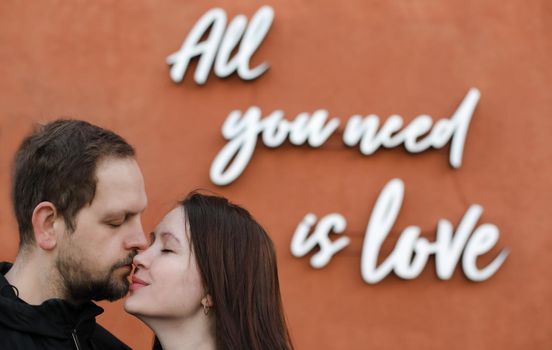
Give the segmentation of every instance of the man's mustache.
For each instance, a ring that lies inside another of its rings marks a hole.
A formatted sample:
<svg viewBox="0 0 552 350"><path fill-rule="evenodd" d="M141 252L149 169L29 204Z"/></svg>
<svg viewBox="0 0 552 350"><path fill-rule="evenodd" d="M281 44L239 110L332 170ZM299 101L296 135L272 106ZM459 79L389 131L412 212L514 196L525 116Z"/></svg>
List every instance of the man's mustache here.
<svg viewBox="0 0 552 350"><path fill-rule="evenodd" d="M131 252L130 251L129 255L125 258L116 263L112 268L112 270L115 270L121 267L128 266L126 265L131 265L133 262L134 257L139 253L137 252L139 251L135 250Z"/></svg>

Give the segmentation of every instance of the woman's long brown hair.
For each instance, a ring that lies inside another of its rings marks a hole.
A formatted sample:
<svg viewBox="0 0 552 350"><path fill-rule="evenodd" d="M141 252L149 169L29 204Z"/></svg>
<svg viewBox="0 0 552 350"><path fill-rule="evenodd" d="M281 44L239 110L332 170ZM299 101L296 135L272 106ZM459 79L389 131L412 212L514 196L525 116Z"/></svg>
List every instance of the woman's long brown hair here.
<svg viewBox="0 0 552 350"><path fill-rule="evenodd" d="M267 233L252 217L248 211L222 197L192 192L182 203L189 228L191 247L197 262L206 292L210 294L213 301L214 323L217 350L289 350L293 348L284 317L279 286L276 256L273 244Z"/></svg>

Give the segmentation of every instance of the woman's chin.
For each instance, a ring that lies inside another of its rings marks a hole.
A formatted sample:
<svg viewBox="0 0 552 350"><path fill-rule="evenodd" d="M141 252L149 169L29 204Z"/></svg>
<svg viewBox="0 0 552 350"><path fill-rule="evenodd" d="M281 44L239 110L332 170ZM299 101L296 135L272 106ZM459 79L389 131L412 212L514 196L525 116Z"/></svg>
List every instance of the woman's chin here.
<svg viewBox="0 0 552 350"><path fill-rule="evenodd" d="M125 311L130 314L138 317L140 313L141 306L139 302L131 295L126 298L123 305Z"/></svg>
<svg viewBox="0 0 552 350"><path fill-rule="evenodd" d="M143 322L147 324L146 320L148 319L155 318L155 312L151 311L152 303L148 303L143 300L140 300L140 298L134 297L132 294L126 298L123 305L124 310L129 314L130 314L141 320Z"/></svg>

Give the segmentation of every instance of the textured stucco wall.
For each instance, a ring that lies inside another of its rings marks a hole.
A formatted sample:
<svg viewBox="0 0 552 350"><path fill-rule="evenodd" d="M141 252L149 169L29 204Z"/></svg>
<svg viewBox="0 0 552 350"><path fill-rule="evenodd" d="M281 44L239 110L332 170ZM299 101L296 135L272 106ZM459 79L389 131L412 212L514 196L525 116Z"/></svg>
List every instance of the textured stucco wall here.
<svg viewBox="0 0 552 350"><path fill-rule="evenodd" d="M117 131L137 147L150 202L144 217L145 230L150 230L175 201L196 187L212 189L247 207L265 225L276 243L285 308L297 349L548 349L552 346L551 215L552 130L551 5L550 1L357 1L271 1L276 17L269 35L254 57L253 64L269 61L271 70L251 83L234 76L224 80L211 75L205 86L196 86L189 73L181 85L170 82L165 57L177 50L197 19L214 5L224 8L231 18L240 12L250 17L262 4L251 0L208 3L200 1L6 1L0 4L0 259L12 260L16 254L17 232L9 201L9 166L16 147L32 124L62 116L80 117ZM219 130L229 111L257 105L266 113L283 108L288 118L323 107L345 122L352 114L402 115L407 121L422 113L437 119L450 116L471 86L482 92L469 129L461 168L453 171L448 164L448 148L411 155L402 149L380 150L368 158L343 146L337 135L320 149L287 145L271 151L260 144L244 174L230 186L219 188L210 183L208 172L212 160L225 143ZM375 200L383 187L393 177L404 179L406 190L402 211L385 248L388 253L406 225L420 225L424 236L432 240L438 219L446 218L457 224L472 202L485 208L481 221L496 224L502 233L495 249L481 260L488 263L501 248L510 248L510 255L496 275L481 284L467 281L459 267L450 281L439 281L432 259L419 278L406 282L392 275L377 285L366 285L360 277L360 256L364 231ZM348 218L347 234L353 242L322 270L311 269L307 258L293 258L288 247L296 225L308 211L320 216L336 211ZM136 349L148 349L152 335L144 325L122 311L120 303L101 303L107 310L99 321Z"/></svg>

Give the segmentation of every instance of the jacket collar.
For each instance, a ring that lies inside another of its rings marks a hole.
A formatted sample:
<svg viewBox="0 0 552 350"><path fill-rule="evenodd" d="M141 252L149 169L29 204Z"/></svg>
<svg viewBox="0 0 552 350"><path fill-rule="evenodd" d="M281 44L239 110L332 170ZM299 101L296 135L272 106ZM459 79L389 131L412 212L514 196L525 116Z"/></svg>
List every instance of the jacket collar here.
<svg viewBox="0 0 552 350"><path fill-rule="evenodd" d="M78 329L79 333L85 335L91 335L95 325L95 317L102 313L103 309L90 301L80 305L75 305L61 299L50 299L45 301L39 305L29 305L18 297L16 288L10 285L4 276L13 264L4 262L0 264L0 325L12 329L28 333L64 339L70 337L73 330Z"/></svg>

